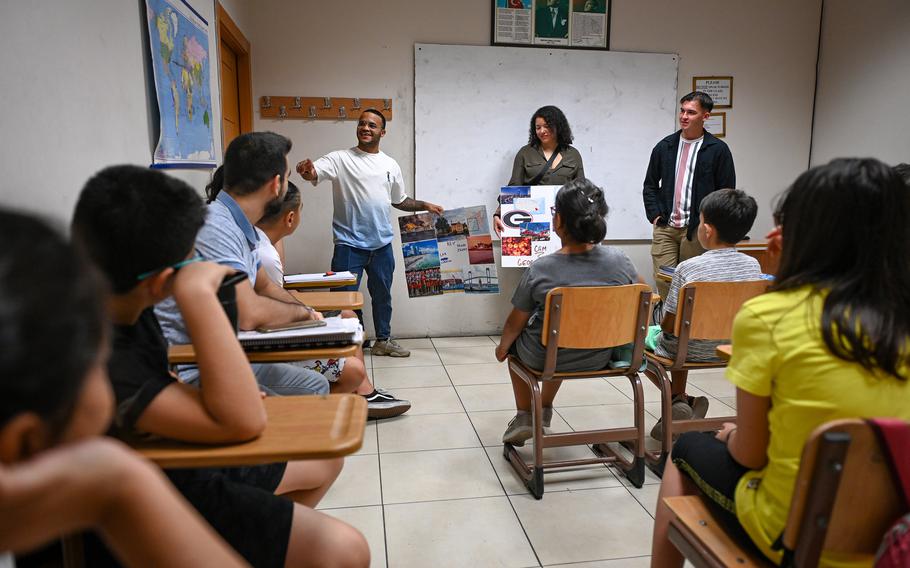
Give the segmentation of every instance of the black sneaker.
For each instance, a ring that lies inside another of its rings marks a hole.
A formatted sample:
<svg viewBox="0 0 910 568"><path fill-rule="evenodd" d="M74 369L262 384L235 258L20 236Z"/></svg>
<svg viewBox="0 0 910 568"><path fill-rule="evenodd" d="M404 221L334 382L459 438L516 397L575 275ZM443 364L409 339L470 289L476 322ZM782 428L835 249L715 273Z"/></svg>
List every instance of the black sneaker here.
<svg viewBox="0 0 910 568"><path fill-rule="evenodd" d="M376 388L370 395L362 395L366 398L368 405L368 418L375 419L388 418L398 416L408 411L412 404L406 400L398 399L393 395L382 389Z"/></svg>

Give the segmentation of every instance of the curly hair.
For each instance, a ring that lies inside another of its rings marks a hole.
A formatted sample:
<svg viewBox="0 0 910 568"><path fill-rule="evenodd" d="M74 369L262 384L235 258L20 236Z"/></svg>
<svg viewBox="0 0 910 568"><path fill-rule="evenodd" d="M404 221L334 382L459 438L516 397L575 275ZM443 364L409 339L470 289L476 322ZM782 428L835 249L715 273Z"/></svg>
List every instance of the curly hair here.
<svg viewBox="0 0 910 568"><path fill-rule="evenodd" d="M548 126L556 131L557 144L559 148L568 147L573 142L574 138L568 122L563 112L556 106L549 105L540 108L533 114L530 120L529 137L529 143L532 147L539 148L540 142L536 134L535 122L538 117L543 119Z"/></svg>

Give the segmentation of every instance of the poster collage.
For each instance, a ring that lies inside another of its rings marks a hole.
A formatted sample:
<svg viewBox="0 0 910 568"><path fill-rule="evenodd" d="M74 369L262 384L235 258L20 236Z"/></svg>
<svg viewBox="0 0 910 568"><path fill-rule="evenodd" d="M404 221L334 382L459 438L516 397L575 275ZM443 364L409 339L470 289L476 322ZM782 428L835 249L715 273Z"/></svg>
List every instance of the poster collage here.
<svg viewBox="0 0 910 568"><path fill-rule="evenodd" d="M399 221L408 293L411 298L461 293L472 294L499 294L499 282L495 262L489 222L485 206L475 206L444 211L442 215L423 213L400 217Z"/></svg>
<svg viewBox="0 0 910 568"><path fill-rule="evenodd" d="M535 45L609 49L609 28L610 0L495 0L495 6L493 43L505 45Z"/></svg>
<svg viewBox="0 0 910 568"><path fill-rule="evenodd" d="M561 249L560 239L552 229L552 216L551 209L560 186L507 186L501 188L500 198L502 219L504 228L501 234L502 252L502 267L526 267L531 265L536 259Z"/></svg>

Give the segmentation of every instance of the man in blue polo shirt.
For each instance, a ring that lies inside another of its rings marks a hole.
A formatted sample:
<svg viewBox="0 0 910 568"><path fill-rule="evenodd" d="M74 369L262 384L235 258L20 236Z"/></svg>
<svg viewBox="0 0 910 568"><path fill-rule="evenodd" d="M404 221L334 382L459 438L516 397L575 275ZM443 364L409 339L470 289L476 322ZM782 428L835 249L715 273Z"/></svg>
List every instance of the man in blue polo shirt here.
<svg viewBox="0 0 910 568"><path fill-rule="evenodd" d="M271 132L255 132L242 135L232 141L227 150L224 163L224 192L215 187L207 188L209 203L206 221L197 238L196 247L199 254L207 260L230 266L247 274L248 279L235 286L239 329L250 330L262 326L275 326L314 318L321 319L321 314L304 305L268 278L260 264L258 252L258 235L252 222L261 219L268 205L282 199L286 191L289 172L287 156L292 144L287 138ZM299 366L277 364L252 364L258 383L267 390L280 395L325 394L329 392L328 382L322 374ZM170 344L190 343L185 325L175 302L170 299L156 306L156 313L166 338ZM178 366L178 373L183 381L193 384L200 379L196 366Z"/></svg>

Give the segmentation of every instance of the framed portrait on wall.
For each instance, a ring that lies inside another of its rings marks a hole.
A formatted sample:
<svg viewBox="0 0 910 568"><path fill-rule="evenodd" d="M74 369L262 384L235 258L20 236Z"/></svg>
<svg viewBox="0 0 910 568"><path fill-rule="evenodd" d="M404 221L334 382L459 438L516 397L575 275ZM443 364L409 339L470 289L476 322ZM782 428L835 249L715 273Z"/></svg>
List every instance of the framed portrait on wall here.
<svg viewBox="0 0 910 568"><path fill-rule="evenodd" d="M492 45L527 46L592 49L609 49L611 0L491 0L492 14Z"/></svg>

